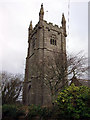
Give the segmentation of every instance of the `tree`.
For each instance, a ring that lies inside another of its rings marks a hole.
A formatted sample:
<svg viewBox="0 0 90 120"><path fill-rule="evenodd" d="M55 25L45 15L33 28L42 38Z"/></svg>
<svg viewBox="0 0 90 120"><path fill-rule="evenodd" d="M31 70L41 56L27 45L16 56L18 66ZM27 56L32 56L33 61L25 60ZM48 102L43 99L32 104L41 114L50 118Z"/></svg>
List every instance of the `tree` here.
<svg viewBox="0 0 90 120"><path fill-rule="evenodd" d="M15 102L19 101L20 97L22 93L21 94L22 88L22 84L23 80L22 82L23 78L22 75L18 75L20 74L16 75L11 74L4 72L2 72L1 76L2 74L2 82L1 86L2 96L2 104L8 104L17 103Z"/></svg>
<svg viewBox="0 0 90 120"><path fill-rule="evenodd" d="M81 50L80 52L75 55L76 54L68 54L67 62L68 66L67 65L68 69L68 75L71 75L71 78L75 77L79 78L83 78L87 77L89 67L88 66L88 60L86 56L85 58L85 56L82 52Z"/></svg>
<svg viewBox="0 0 90 120"><path fill-rule="evenodd" d="M58 91L60 91L66 84L67 86L67 64L66 55L62 53L54 52L52 56L51 56L47 59L45 61L45 66L44 70L45 68L44 83L46 84L47 88L51 89L50 90L52 100L52 104L53 103L58 93Z"/></svg>
<svg viewBox="0 0 90 120"><path fill-rule="evenodd" d="M58 92L66 86L67 86L69 81L74 77L76 77L78 79L82 77L82 78L85 77L83 78L87 77L88 69L88 63L87 65L88 61L86 60L89 60L85 57L86 56L81 53L83 52L79 52L79 53L75 55L76 54L71 55L73 54L67 54L67 56L63 53L60 54L56 53L53 54L52 59L51 57L47 60L49 61L45 61L45 68L46 68L45 72L44 81L47 86L47 88L48 86L51 92L52 100L53 102L58 94Z"/></svg>
<svg viewBox="0 0 90 120"><path fill-rule="evenodd" d="M63 90L64 91L59 92L59 94L57 98L56 103L59 109L59 115L63 117L61 118L65 118L70 120L75 119L73 120L84 119L89 120L90 116L89 111L90 113L90 107L89 103L90 99L90 88L83 86L78 87L73 84L72 85Z"/></svg>
<svg viewBox="0 0 90 120"><path fill-rule="evenodd" d="M74 53L73 55L69 54L67 55L63 53L54 52L52 55L48 56L42 60L38 61L36 61L34 65L32 64L30 68L32 68L31 71L31 76L33 73L33 77L37 77L36 78L43 81L41 81L42 87L44 84L48 90L50 94L52 99L52 103L54 102L58 94L58 92L66 86L68 85L68 81L72 79L74 77L72 76L77 77L77 79L83 75L85 75L86 72L87 74L88 68L86 62L87 64L87 58L80 52L77 54L75 55Z"/></svg>

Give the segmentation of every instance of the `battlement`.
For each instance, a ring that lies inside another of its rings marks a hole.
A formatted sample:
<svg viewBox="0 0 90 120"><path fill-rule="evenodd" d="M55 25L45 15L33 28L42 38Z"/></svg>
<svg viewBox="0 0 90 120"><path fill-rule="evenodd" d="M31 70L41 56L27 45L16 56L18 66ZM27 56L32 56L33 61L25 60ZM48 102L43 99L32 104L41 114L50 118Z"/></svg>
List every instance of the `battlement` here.
<svg viewBox="0 0 90 120"><path fill-rule="evenodd" d="M60 25L60 27L57 25L50 22L49 23L45 20L43 20L42 25L42 27L43 25L45 29L46 28L49 30L57 31L58 33L62 33L63 31L63 29ZM32 30L31 34L33 35L37 30L39 26L40 28L40 22L38 22Z"/></svg>
<svg viewBox="0 0 90 120"><path fill-rule="evenodd" d="M62 27L59 27L59 26L55 24L54 26L54 24L50 22L48 24L48 22L44 20L43 23L45 27L46 25L46 29L47 28L50 30L54 30L58 32L62 32L63 31Z"/></svg>
<svg viewBox="0 0 90 120"><path fill-rule="evenodd" d="M45 19L44 22L52 27L54 27L60 29L60 27L59 26L55 24L55 26L53 23L49 22L49 24Z"/></svg>

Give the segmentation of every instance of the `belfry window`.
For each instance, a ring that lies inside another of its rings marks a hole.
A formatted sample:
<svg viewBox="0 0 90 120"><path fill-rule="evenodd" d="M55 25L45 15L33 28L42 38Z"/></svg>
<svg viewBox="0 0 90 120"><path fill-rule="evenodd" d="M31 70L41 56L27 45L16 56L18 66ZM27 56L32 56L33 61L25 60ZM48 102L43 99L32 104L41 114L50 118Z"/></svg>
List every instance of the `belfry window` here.
<svg viewBox="0 0 90 120"><path fill-rule="evenodd" d="M50 44L55 45L56 45L56 40L53 38L50 39Z"/></svg>
<svg viewBox="0 0 90 120"><path fill-rule="evenodd" d="M56 44L56 39L55 41L55 46Z"/></svg>
<svg viewBox="0 0 90 120"><path fill-rule="evenodd" d="M52 39L50 39L50 44L52 44Z"/></svg>
<svg viewBox="0 0 90 120"><path fill-rule="evenodd" d="M56 40L52 39L53 43L54 46L54 41Z"/></svg>

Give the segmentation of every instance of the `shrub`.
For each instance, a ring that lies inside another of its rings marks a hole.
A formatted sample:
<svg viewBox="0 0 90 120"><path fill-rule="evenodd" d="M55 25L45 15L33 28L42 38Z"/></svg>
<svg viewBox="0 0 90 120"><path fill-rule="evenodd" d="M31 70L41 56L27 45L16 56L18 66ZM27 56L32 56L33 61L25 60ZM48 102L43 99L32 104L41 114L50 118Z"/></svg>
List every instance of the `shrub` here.
<svg viewBox="0 0 90 120"><path fill-rule="evenodd" d="M44 107L42 108L41 106L31 105L29 107L28 118L31 119L33 117L38 116L38 117L43 119L41 120L46 120L47 118L51 116L51 110L48 108Z"/></svg>
<svg viewBox="0 0 90 120"><path fill-rule="evenodd" d="M2 113L3 117L6 116L16 117L17 107L14 105L6 105L6 104L2 106L2 111L3 115Z"/></svg>
<svg viewBox="0 0 90 120"><path fill-rule="evenodd" d="M83 86L78 87L73 84L72 85L65 89L61 92L60 92L56 101L57 104L59 109L59 116L60 114L63 118L72 119L89 119L90 117L90 113L89 115L90 111L90 106L88 106L88 105L90 98L90 88Z"/></svg>
<svg viewBox="0 0 90 120"><path fill-rule="evenodd" d="M25 114L23 110L21 109L19 109L21 108L15 105L10 105L4 104L2 107L2 117L4 118L5 117L18 118L20 116Z"/></svg>
<svg viewBox="0 0 90 120"><path fill-rule="evenodd" d="M28 106L14 105L9 105L5 104L2 106L3 116L3 120L6 116L9 120L9 118L12 119L17 119L20 117L18 116L23 116L23 114L26 118L27 116L27 119L31 119L38 116L41 120L42 117L42 120L47 120L47 118L51 116L51 112L52 110L48 108L44 107L43 108L40 106L32 105Z"/></svg>
<svg viewBox="0 0 90 120"><path fill-rule="evenodd" d="M45 120L47 120L47 118L50 118L52 114L52 109L50 108L44 107L43 109L42 107L41 117Z"/></svg>
<svg viewBox="0 0 90 120"><path fill-rule="evenodd" d="M30 118L30 119L35 116L41 113L41 107L39 106L34 105L30 105L28 108L29 110L28 114L28 118Z"/></svg>

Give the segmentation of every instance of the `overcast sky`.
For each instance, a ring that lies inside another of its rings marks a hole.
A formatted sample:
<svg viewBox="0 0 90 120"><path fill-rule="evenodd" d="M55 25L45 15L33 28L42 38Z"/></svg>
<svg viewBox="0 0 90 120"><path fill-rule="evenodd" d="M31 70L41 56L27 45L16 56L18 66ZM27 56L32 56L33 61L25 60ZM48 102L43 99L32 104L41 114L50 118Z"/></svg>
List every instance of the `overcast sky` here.
<svg viewBox="0 0 90 120"><path fill-rule="evenodd" d="M59 26L61 25L62 13L64 13L67 21L67 20L68 18L68 1L70 0L0 0L0 70L2 70L14 73L23 73L24 75L25 63L27 52L28 42L27 44L28 38L28 29L31 19L34 27L37 23L39 19L39 13L41 5L41 3L43 3L44 9L44 19L48 21L49 22L53 22L51 23L56 24ZM88 0L77 0L71 0L70 5L70 10L69 35L67 38L67 50L74 53L81 51L79 50L84 50L84 52L87 56L88 52ZM68 26L68 22L67 22L67 26ZM67 31L68 33L68 28Z"/></svg>

